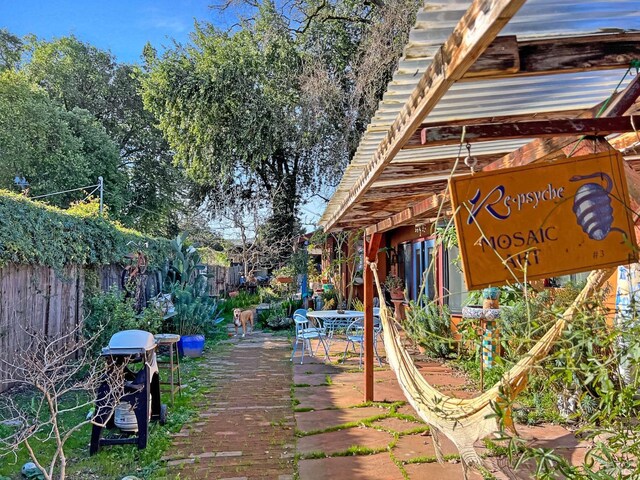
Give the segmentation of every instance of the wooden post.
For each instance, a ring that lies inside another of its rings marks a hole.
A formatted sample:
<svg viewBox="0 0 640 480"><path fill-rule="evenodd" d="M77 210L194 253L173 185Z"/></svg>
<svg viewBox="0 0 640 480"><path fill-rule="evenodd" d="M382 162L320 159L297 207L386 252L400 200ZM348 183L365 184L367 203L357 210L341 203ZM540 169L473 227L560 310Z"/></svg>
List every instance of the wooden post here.
<svg viewBox="0 0 640 480"><path fill-rule="evenodd" d="M373 344L374 338L373 309L374 287L372 270L367 266L364 271L364 319L365 377L365 401L374 401L374 351ZM365 237L365 261L374 262L377 257L377 253L381 242L382 234L378 233L374 233L368 243ZM381 303L385 299L380 299Z"/></svg>

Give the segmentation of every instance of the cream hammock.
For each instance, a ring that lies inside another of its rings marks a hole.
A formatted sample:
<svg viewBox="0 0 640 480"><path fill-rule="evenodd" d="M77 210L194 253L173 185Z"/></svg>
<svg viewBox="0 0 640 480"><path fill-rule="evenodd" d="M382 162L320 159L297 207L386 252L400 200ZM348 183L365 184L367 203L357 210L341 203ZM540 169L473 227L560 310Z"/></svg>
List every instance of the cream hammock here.
<svg viewBox="0 0 640 480"><path fill-rule="evenodd" d="M588 278L586 285L572 304L538 342L529 351L522 359L507 372L495 386L473 399L461 399L444 395L428 383L417 369L412 359L403 346L396 323L391 319L387 308L381 308L381 319L383 327L384 345L388 361L408 401L420 416L430 427L438 461L443 462L439 436L441 432L453 442L459 451L466 480L469 466L481 466L483 462L473 446L476 441L498 431L498 420L492 404L497 403L506 409L505 426L512 428L511 416L507 406L526 386L528 372L539 360L545 357L555 342L560 336L567 322L572 320L579 306L602 287L613 273L614 269L593 271ZM377 270L377 263L369 263L375 280L379 298L384 298Z"/></svg>

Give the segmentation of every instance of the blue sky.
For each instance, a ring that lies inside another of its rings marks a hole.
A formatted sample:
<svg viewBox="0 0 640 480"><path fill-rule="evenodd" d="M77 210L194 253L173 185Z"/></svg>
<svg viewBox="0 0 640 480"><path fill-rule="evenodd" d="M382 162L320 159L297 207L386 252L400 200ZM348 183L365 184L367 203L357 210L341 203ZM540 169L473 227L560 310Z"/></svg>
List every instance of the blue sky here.
<svg viewBox="0 0 640 480"><path fill-rule="evenodd" d="M45 39L73 34L80 39L103 49L109 50L122 62L139 63L143 46L148 40L161 52L164 46L171 46L173 38L182 43L188 41L189 34L193 29L194 19L205 20L224 28L232 25L237 21L232 13L222 13L218 10L208 8L215 0L11 0L0 0L0 28L6 28L13 33L21 36L31 33Z"/></svg>

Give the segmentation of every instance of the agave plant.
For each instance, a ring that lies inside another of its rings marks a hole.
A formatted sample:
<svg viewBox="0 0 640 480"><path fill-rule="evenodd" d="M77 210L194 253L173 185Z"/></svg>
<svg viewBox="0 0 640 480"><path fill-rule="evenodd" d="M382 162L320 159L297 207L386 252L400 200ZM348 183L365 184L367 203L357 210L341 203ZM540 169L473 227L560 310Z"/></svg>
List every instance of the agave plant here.
<svg viewBox="0 0 640 480"><path fill-rule="evenodd" d="M213 328L220 313L217 302L206 295L199 294L193 286L183 286L177 283L173 286L173 291L175 310L175 315L171 318L176 333L182 336L191 335L207 334Z"/></svg>
<svg viewBox="0 0 640 480"><path fill-rule="evenodd" d="M202 289L205 276L201 272L207 268L202 262L201 256L197 249L197 245L187 242L188 232L183 232L175 236L177 237L170 242L174 251L174 257L170 269L174 277L173 281L178 282L184 287L191 284L197 291Z"/></svg>

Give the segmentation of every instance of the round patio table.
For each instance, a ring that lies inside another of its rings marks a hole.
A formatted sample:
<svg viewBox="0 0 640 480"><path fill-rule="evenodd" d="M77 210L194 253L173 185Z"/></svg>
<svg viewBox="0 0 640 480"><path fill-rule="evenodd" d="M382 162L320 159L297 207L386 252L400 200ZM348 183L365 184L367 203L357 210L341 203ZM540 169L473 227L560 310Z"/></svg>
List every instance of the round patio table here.
<svg viewBox="0 0 640 480"><path fill-rule="evenodd" d="M336 330L341 330L346 329L355 319L364 319L364 312L349 310L342 311L339 314L337 310L321 310L317 311L307 311L307 317L313 320L317 327L326 329L328 338L330 342Z"/></svg>

